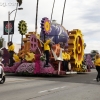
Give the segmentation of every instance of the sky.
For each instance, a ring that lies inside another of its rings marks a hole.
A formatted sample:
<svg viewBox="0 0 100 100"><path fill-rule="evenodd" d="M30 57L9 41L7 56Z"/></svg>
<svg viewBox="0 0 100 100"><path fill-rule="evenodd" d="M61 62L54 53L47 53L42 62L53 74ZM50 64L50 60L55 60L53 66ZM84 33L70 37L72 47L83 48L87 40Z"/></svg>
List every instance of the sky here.
<svg viewBox="0 0 100 100"><path fill-rule="evenodd" d="M63 25L66 29L66 30L70 31L74 29L80 29L82 33L84 36L84 42L85 42L87 46L86 45L85 53L90 53L92 49L93 50L97 50L100 52L100 32L100 5L99 0L66 0L66 4L64 18ZM18 29L18 25L19 21L24 20L26 21L28 27L28 31L26 32L31 32L35 31L35 21L36 5L36 1L38 0L23 0L23 2L21 6L19 6L23 8L23 10L18 10L17 13L15 21L15 32L13 36L13 42L18 44L21 43L21 36L19 33ZM8 11L14 11L12 10L16 9L16 0L0 0L0 34L7 42L8 40L8 36L4 36L3 33L3 21L7 21L8 19ZM51 14L53 3L54 0L39 0L38 23L38 33L40 33L40 27L41 19L44 17L48 17L50 20ZM59 24L61 23L62 13L63 12L64 0L55 0L55 5L54 9L53 18L52 19L56 20ZM10 16L10 20L13 20L15 15L15 12L13 12Z"/></svg>

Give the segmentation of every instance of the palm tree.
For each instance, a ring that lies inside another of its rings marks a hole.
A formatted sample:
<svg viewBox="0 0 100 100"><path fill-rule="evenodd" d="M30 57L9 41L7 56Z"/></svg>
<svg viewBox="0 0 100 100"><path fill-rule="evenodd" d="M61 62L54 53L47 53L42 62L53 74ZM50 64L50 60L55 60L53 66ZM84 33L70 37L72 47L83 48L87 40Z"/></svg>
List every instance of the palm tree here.
<svg viewBox="0 0 100 100"><path fill-rule="evenodd" d="M17 7L18 5L21 6L22 4L22 0L16 0L17 2Z"/></svg>
<svg viewBox="0 0 100 100"><path fill-rule="evenodd" d="M63 12L62 15L61 26L63 24L63 20L65 8L66 2L66 0L64 2Z"/></svg>
<svg viewBox="0 0 100 100"><path fill-rule="evenodd" d="M52 21L53 9L54 11L55 0L54 0L52 9L51 16L51 20L49 21Z"/></svg>
<svg viewBox="0 0 100 100"><path fill-rule="evenodd" d="M21 6L22 4L22 0L16 0L17 4L16 6L16 10L14 20L15 23L15 20L17 12L18 6ZM12 33L11 41L12 41L13 35Z"/></svg>
<svg viewBox="0 0 100 100"><path fill-rule="evenodd" d="M39 0L37 0L36 9L36 14L35 25L35 31L37 34L37 25L38 13L38 8Z"/></svg>

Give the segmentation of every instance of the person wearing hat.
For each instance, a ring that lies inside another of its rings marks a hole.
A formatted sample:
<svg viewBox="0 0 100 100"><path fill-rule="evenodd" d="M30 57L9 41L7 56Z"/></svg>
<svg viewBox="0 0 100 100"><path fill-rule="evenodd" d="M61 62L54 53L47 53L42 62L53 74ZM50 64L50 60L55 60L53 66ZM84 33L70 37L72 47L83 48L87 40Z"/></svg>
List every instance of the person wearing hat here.
<svg viewBox="0 0 100 100"><path fill-rule="evenodd" d="M52 41L53 37L50 39L46 39L44 42L44 53L46 57L46 63L45 67L49 67L48 62L49 64L49 59L50 53L49 55L50 49L49 43Z"/></svg>
<svg viewBox="0 0 100 100"><path fill-rule="evenodd" d="M68 51L69 50L65 49L62 51L63 63L62 61L63 67L64 72L65 71L69 71L68 65L70 58L70 54L69 56Z"/></svg>
<svg viewBox="0 0 100 100"><path fill-rule="evenodd" d="M9 57L9 67L13 66L13 65L15 62L13 58L13 54L15 53L14 50L14 45L12 41L8 42L7 46L8 45Z"/></svg>

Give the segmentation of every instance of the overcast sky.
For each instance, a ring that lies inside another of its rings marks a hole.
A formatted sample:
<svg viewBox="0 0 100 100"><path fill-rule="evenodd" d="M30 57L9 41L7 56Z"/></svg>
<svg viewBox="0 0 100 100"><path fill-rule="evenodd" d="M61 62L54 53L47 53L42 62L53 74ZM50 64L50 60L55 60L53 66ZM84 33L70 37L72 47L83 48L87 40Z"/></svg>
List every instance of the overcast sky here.
<svg viewBox="0 0 100 100"><path fill-rule="evenodd" d="M100 51L100 1L98 0L66 0L66 5L64 19L63 25L67 30L80 29L82 32L84 36L84 40L87 45L85 52L88 53L92 50L95 49ZM20 6L23 7L23 10L17 12L17 14L15 22L15 33L13 37L13 42L16 43L20 43L21 41L21 36L18 31L18 24L20 20L25 20L28 26L28 32L34 31L35 29L35 25L34 27L35 21L36 3L37 0L23 0L23 4ZM12 10L16 9L16 0L0 0L0 35L3 35L3 21L7 21L8 19L8 11L12 11ZM41 19L44 17L48 17L50 20L52 7L53 6L53 2L54 0L39 0L39 4L38 21L38 34L40 31L40 25ZM61 23L62 12L64 3L64 0L55 0L55 5L53 17L53 19L57 20L58 23ZM13 12L10 17L11 21L12 19L13 21L15 12ZM2 36L4 37L6 41L8 41L8 37L6 36Z"/></svg>

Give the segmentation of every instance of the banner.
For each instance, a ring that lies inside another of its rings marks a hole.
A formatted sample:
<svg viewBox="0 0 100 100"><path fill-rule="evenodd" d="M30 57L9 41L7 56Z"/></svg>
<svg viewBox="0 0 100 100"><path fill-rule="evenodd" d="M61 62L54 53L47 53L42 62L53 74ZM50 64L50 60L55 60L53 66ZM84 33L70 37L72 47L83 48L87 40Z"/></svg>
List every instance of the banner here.
<svg viewBox="0 0 100 100"><path fill-rule="evenodd" d="M14 20L10 21L9 22L9 32L10 36L12 34L14 34ZM3 35L8 35L8 21L4 21L3 24Z"/></svg>

